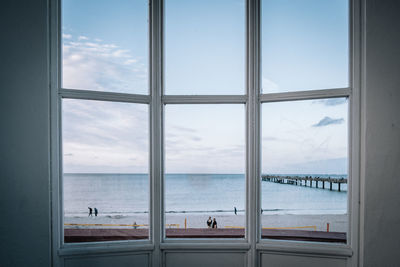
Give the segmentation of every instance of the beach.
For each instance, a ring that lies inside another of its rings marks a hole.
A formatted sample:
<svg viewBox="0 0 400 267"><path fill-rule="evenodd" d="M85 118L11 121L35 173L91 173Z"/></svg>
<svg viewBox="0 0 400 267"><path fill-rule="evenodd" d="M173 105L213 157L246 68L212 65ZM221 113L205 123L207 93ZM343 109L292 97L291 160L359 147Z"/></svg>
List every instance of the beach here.
<svg viewBox="0 0 400 267"><path fill-rule="evenodd" d="M64 229L134 229L148 229L150 217L149 210L149 179L147 174L66 174L64 178ZM206 228L207 217L216 218L219 229L237 229L244 228L246 223L245 214L246 201L245 196L245 176L241 174L167 174L165 178L164 201L164 223L166 229L184 229L186 220L186 228L197 229ZM261 224L263 228L286 229L308 231L326 231L329 222L329 232L347 232L347 188L345 184L340 193L335 187L333 190L318 188L262 181L260 204L263 210L261 217ZM98 216L88 216L88 207L97 208L99 212ZM233 214L236 207L237 215Z"/></svg>
<svg viewBox="0 0 400 267"><path fill-rule="evenodd" d="M262 228L278 228L276 229L288 228L315 231L327 231L327 223L329 223L329 231L334 232L347 232L347 226L348 216L344 214L314 214L310 215L292 214L278 215L261 215ZM149 218L148 214L138 214L136 215L126 216L116 215L112 216L108 215L102 215L89 217L85 216L69 216L64 217L65 229L106 228L133 228L133 225L136 221L137 228L148 228L149 222ZM165 220L166 228L184 228L186 219L186 228L206 228L206 221L209 216L216 218L219 228L245 227L245 217L243 213L238 215L223 213L197 214L187 213L174 213L172 214L166 214Z"/></svg>

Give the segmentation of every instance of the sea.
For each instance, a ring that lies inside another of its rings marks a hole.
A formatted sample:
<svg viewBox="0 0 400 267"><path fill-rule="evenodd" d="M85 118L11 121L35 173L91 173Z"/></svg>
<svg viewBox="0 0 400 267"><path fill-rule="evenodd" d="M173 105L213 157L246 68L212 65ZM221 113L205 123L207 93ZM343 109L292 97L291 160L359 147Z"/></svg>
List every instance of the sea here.
<svg viewBox="0 0 400 267"><path fill-rule="evenodd" d="M149 212L150 199L149 174L100 174L68 173L63 175L63 191L64 215L74 217L87 216L89 207L96 207L101 215L116 216L131 216L137 214L145 214ZM198 213L220 213L233 214L235 207L238 214L245 212L246 187L244 174L165 174L164 179L164 205L166 213ZM347 214L347 184L342 184L340 193L335 183L331 192L328 184L327 182L324 188L313 188L296 185L282 184L265 181L261 181L261 205L263 214ZM347 175L340 175L306 174L309 176L339 178L347 178ZM300 177L305 175L292 174ZM290 174L280 174L285 176Z"/></svg>

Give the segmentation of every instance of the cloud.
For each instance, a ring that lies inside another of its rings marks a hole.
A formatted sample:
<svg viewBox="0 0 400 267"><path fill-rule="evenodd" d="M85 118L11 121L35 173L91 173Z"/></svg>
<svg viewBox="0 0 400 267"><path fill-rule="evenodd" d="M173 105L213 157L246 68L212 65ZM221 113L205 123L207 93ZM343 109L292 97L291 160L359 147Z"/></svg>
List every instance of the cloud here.
<svg viewBox="0 0 400 267"><path fill-rule="evenodd" d="M245 148L244 143L242 146L236 145L227 145L218 147L212 146L208 146L203 143L201 143L196 146L191 146L187 147L183 145L180 149L173 148L166 149L165 160L165 167L166 173L245 173Z"/></svg>
<svg viewBox="0 0 400 267"><path fill-rule="evenodd" d="M130 51L126 49L120 49L113 51L112 55L115 57L129 57L129 53Z"/></svg>
<svg viewBox="0 0 400 267"><path fill-rule="evenodd" d="M83 89L100 91L119 92L142 94L148 94L148 79L147 62L144 58L148 55L139 54L134 56L132 51L118 46L112 43L107 43L94 39L94 42L90 42L88 37L84 36L80 36L77 38L69 34L63 34L71 37L63 40L63 59L62 64L63 73L62 87L72 89Z"/></svg>
<svg viewBox="0 0 400 267"><path fill-rule="evenodd" d="M124 64L125 65L129 65L137 62L137 59L129 59L125 61Z"/></svg>
<svg viewBox="0 0 400 267"><path fill-rule="evenodd" d="M226 132L219 134L215 132L210 137L202 128L201 121L199 127L193 128L180 125L167 125L165 133L165 171L168 173L244 173L245 167L245 142L241 143L240 137L230 140L226 136ZM222 125L221 129L225 129Z"/></svg>
<svg viewBox="0 0 400 267"><path fill-rule="evenodd" d="M89 40L89 38L85 36L79 36L78 39L79 41L84 40Z"/></svg>
<svg viewBox="0 0 400 267"><path fill-rule="evenodd" d="M142 173L148 171L149 161L149 136L148 113L146 105L97 101L79 100L72 100L68 99L63 101L63 123L62 127L63 131L64 171L69 173L78 172L93 172Z"/></svg>
<svg viewBox="0 0 400 267"><path fill-rule="evenodd" d="M277 141L278 139L278 138L271 136L264 136L266 137L262 137L262 141L266 142L271 141Z"/></svg>
<svg viewBox="0 0 400 267"><path fill-rule="evenodd" d="M347 98L330 98L328 99L324 99L315 101L315 103L319 103L323 104L327 106L334 106L343 104L347 103Z"/></svg>
<svg viewBox="0 0 400 267"><path fill-rule="evenodd" d="M348 160L345 156L340 158L334 158L322 160L314 161L310 161L301 163L293 164L287 164L283 169L283 173L294 174L347 174L348 170Z"/></svg>
<svg viewBox="0 0 400 267"><path fill-rule="evenodd" d="M192 128L186 127L175 125L173 126L172 127L174 131L183 132L195 133L197 132L196 130Z"/></svg>
<svg viewBox="0 0 400 267"><path fill-rule="evenodd" d="M71 39L72 37L72 35L70 34L62 34L62 38L65 39Z"/></svg>
<svg viewBox="0 0 400 267"><path fill-rule="evenodd" d="M321 127L330 125L335 124L341 124L345 121L344 120L343 118L337 119L333 119L329 117L326 116L317 123L311 126L316 127Z"/></svg>
<svg viewBox="0 0 400 267"><path fill-rule="evenodd" d="M262 88L263 92L276 92L280 91L280 88L278 84L271 80L265 77L262 77Z"/></svg>

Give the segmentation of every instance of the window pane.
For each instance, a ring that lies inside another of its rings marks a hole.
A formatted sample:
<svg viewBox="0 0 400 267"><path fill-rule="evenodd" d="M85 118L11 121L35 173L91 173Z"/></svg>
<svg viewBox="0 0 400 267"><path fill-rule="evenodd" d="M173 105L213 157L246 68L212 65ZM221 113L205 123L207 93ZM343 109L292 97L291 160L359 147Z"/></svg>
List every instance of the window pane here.
<svg viewBox="0 0 400 267"><path fill-rule="evenodd" d="M349 20L348 0L327 1L313 0L292 1L288 0L262 0L262 92L265 93L332 88L342 88L348 86L349 58L348 34Z"/></svg>
<svg viewBox="0 0 400 267"><path fill-rule="evenodd" d="M183 95L218 94L244 94L245 60L245 0L221 0L217 1L209 0L188 1L184 0L165 0L165 93Z"/></svg>
<svg viewBox="0 0 400 267"><path fill-rule="evenodd" d="M62 88L79 89L140 94L148 94L148 2L144 0L137 1L119 0L115 1L95 0L62 0Z"/></svg>
<svg viewBox="0 0 400 267"><path fill-rule="evenodd" d="M348 104L346 98L334 98L330 99L269 103L262 105L262 179L261 183L262 197L262 238L286 239L310 241L346 242L346 233L348 224L347 207L348 151Z"/></svg>
<svg viewBox="0 0 400 267"><path fill-rule="evenodd" d="M64 238L66 242L82 242L139 239L148 239L149 185L149 141L148 105L109 102L65 99L63 103L63 125L62 129L63 161L63 173Z"/></svg>
<svg viewBox="0 0 400 267"><path fill-rule="evenodd" d="M165 208L166 236L172 238L197 238L219 238L237 238L244 237L245 215L245 112L244 105L167 105L165 111ZM207 229L207 221L209 217L216 219L218 229Z"/></svg>

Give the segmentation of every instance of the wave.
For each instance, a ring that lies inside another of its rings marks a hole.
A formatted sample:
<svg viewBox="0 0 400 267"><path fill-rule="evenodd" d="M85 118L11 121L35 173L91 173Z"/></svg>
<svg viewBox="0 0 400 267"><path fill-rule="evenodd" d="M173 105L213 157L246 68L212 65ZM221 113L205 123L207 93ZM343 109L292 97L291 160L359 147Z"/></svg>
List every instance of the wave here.
<svg viewBox="0 0 400 267"><path fill-rule="evenodd" d="M288 215L311 214L345 214L347 210L319 209L312 209L314 210L306 209L281 209L277 208L275 209L261 209L261 214L274 215ZM167 214L189 214L194 213L199 214L222 213L227 213L231 214L234 213L234 210L228 209L216 209L214 210L168 210L164 212ZM148 214L148 211L123 211L119 212L109 212L99 213L99 215L114 219L119 219L131 216L135 214ZM89 214L86 212L65 212L64 214L67 216L85 217ZM244 214L245 210L243 209L236 209L237 213L241 213Z"/></svg>
<svg viewBox="0 0 400 267"><path fill-rule="evenodd" d="M219 209L217 210L181 210L175 211L177 210L171 211L165 211L165 213L214 213L227 212L231 213L235 211L233 210L225 210ZM246 210L242 209L237 209L237 212L243 212Z"/></svg>

